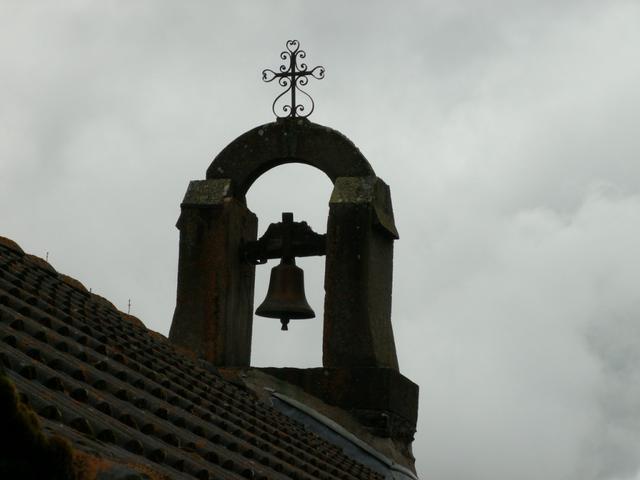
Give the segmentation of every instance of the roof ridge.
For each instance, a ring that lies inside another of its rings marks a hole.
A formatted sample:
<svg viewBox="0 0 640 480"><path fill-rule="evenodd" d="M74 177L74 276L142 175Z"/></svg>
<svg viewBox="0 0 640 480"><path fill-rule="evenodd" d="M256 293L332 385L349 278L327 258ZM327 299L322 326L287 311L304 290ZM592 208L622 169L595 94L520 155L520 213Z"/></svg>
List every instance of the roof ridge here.
<svg viewBox="0 0 640 480"><path fill-rule="evenodd" d="M122 318L136 325L146 328L143 322L137 317L118 309L111 301L87 288L82 282L73 277L57 271L47 260L34 254L27 253L22 249L18 243L7 237L0 236L0 248L4 247L11 251L18 253L21 257L25 258L35 267L53 276L58 278L67 285L85 295L90 295L93 300L106 305L119 313Z"/></svg>
<svg viewBox="0 0 640 480"><path fill-rule="evenodd" d="M0 236L0 246L6 248L22 255L26 254L25 253L19 245L14 241L6 237L2 236Z"/></svg>

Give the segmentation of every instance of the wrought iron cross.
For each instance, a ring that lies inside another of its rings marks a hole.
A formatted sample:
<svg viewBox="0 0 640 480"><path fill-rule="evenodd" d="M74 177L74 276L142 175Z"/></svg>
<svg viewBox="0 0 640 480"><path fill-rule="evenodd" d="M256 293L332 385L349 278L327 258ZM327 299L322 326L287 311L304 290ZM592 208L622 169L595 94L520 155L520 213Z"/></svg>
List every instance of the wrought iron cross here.
<svg viewBox="0 0 640 480"><path fill-rule="evenodd" d="M310 70L304 62L298 63L298 59L304 59L306 56L306 52L300 49L300 43L296 40L288 40L286 43L286 51L281 52L280 57L283 61L289 61L289 65L284 64L279 67L279 72L277 73L269 69L263 70L262 75L263 81L270 82L277 78L279 85L287 89L276 97L272 105L272 109L277 118L296 117L307 117L314 111L314 102L310 95L299 87L307 85L309 76L319 79L323 79L325 74L325 68L321 66L317 66ZM290 104L278 105L279 100L290 91L291 97ZM308 98L306 105L303 103L297 104L296 92L299 92ZM308 113L304 114L308 106Z"/></svg>

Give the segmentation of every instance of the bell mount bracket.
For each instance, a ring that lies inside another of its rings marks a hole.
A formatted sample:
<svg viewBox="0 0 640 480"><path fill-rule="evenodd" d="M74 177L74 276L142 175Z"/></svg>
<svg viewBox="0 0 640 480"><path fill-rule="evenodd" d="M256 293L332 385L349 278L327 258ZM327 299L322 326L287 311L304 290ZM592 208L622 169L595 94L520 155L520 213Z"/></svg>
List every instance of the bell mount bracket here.
<svg viewBox="0 0 640 480"><path fill-rule="evenodd" d="M293 212L282 212L282 222L271 223L261 238L256 241L244 243L240 249L241 258L248 263L254 265L265 264L268 259L276 259L291 260L296 257L317 256L326 256L326 234L319 234L313 231L305 221L293 222Z"/></svg>

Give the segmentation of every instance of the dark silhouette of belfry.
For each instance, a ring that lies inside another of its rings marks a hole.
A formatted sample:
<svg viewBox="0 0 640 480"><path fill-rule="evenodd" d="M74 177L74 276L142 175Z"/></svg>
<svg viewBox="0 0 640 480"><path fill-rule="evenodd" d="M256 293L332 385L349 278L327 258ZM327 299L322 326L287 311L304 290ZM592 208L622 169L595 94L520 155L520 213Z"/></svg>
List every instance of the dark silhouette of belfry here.
<svg viewBox="0 0 640 480"><path fill-rule="evenodd" d="M285 115L271 123L259 126L239 136L220 152L207 169L206 179L191 181L183 201L179 220L180 242L177 300L170 336L172 342L217 366L229 369L249 369L254 311L254 269L268 258L281 258L281 265L273 269L269 291L257 314L280 319L285 330L291 320L312 317L313 312L306 302L301 272L295 265L295 256L325 255L324 304L322 351L322 368L264 368L259 370L284 380L329 403L346 409L379 436L394 439L408 451L415 429L417 417L418 387L399 372L391 319L393 246L398 234L395 224L389 187L378 177L365 157L346 136L328 127L312 123L292 104ZM257 179L270 169L286 163L301 163L322 170L333 183L326 234L316 234L303 222L294 222L291 214L285 214L282 222L272 224L261 239L257 239L257 219L246 200L246 194ZM298 49L297 44L288 51L293 56Z"/></svg>

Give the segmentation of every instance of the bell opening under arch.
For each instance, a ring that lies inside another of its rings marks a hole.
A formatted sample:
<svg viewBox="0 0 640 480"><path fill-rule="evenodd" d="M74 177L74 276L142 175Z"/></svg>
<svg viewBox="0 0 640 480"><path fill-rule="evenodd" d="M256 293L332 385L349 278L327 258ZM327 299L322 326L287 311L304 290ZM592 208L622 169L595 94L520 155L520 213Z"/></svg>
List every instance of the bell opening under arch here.
<svg viewBox="0 0 640 480"><path fill-rule="evenodd" d="M283 333L279 319L253 315L251 366L305 368L322 366L322 335L323 329L325 256L296 257L295 264L304 271L304 287L307 301L315 313L315 318L290 320L287 331ZM247 207L258 216L258 238L263 235L270 224L281 221L282 212L293 212L295 222L307 222L314 232L324 234L327 228L328 204L333 185L328 176L318 169L309 165L297 163L287 163L271 169L260 176L251 186L246 195ZM280 259L271 259L266 264L257 266L255 272L254 308L259 307L265 298L269 287L272 269L280 264Z"/></svg>

